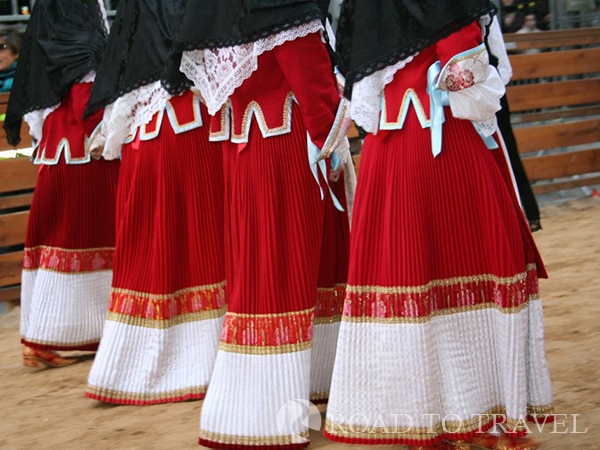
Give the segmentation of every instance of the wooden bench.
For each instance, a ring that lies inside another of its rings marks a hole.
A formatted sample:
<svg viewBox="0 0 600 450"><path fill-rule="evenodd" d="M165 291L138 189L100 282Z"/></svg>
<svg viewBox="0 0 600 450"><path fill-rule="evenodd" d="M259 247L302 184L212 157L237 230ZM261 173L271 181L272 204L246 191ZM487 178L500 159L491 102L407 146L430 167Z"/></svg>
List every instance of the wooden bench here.
<svg viewBox="0 0 600 450"><path fill-rule="evenodd" d="M36 180L38 167L32 164L27 156L8 159L0 159L0 302L11 301L17 302L20 298L21 267L27 222ZM31 147L31 140L25 124L22 135L22 141L18 148ZM6 141L3 129L0 135L0 151L13 149ZM0 114L5 114L8 95L0 93ZM4 123L2 119L0 126Z"/></svg>
<svg viewBox="0 0 600 450"><path fill-rule="evenodd" d="M6 134L3 127L4 119L6 113L9 95L9 93L0 93L0 151L13 150L15 149L15 147L10 146L6 140ZM21 129L21 141L16 149L20 149L29 148L32 146L32 140L30 134L29 136L28 128L24 120Z"/></svg>
<svg viewBox="0 0 600 450"><path fill-rule="evenodd" d="M508 48L515 51L537 48L545 51L533 54L515 54L510 57L514 72L513 81L507 89L507 95L511 109L514 132L527 174L536 193L545 193L565 189L600 184L600 27L586 29L562 30L525 34L509 34L504 36ZM524 80L536 80L535 84L515 84Z"/></svg>

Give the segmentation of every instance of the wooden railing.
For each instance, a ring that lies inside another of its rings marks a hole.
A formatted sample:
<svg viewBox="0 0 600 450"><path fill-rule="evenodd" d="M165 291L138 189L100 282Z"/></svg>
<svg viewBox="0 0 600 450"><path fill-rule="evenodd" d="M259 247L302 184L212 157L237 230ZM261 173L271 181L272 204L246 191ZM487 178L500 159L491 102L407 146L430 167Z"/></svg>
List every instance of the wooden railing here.
<svg viewBox="0 0 600 450"><path fill-rule="evenodd" d="M23 256L23 248L25 240L26 226L36 180L38 167L33 165L27 157L7 159L0 159L0 302L7 301L17 301L20 297L21 267ZM2 125L8 99L8 94L0 94L0 147L0 151L13 149L6 141ZM22 130L22 140L18 148L26 148L31 146L31 141L26 125Z"/></svg>
<svg viewBox="0 0 600 450"><path fill-rule="evenodd" d="M513 116L514 131L526 171L536 193L543 193L600 183L600 27L587 29L563 30L525 34L504 35L509 49L517 51L539 49L544 52L532 54L515 54L510 57L514 72L513 81L507 89L507 94Z"/></svg>

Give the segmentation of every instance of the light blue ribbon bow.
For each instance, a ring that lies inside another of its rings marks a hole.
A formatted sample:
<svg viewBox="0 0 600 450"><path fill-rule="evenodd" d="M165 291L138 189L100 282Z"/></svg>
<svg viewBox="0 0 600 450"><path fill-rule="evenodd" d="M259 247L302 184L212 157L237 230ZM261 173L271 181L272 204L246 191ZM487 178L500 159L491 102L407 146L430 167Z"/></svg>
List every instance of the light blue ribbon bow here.
<svg viewBox="0 0 600 450"><path fill-rule="evenodd" d="M442 147L442 127L445 121L444 106L449 106L449 96L447 91L443 91L437 87L437 80L441 70L441 64L438 60L436 63L432 64L428 70L427 77L427 92L430 97L430 104L432 151L434 157L436 157L441 153ZM473 125L488 149L497 149L498 146L493 136L485 136L474 121Z"/></svg>
<svg viewBox="0 0 600 450"><path fill-rule="evenodd" d="M445 121L444 106L449 106L449 99L447 91L440 90L436 85L436 81L441 70L441 64L438 60L436 63L432 64L428 70L427 77L427 92L430 97L431 134L432 144L432 152L435 158L441 153L442 147L442 127Z"/></svg>
<svg viewBox="0 0 600 450"><path fill-rule="evenodd" d="M331 189L328 181L326 160L324 159L319 160L319 156L321 151L312 141L309 135L307 133L307 143L309 164L315 180L319 187L321 196L321 200L324 200L324 192L320 182L318 173L320 171L326 183L335 208L340 211L345 212L343 207ZM331 156L332 164L332 169L335 170L339 167L340 162L339 159L333 152Z"/></svg>

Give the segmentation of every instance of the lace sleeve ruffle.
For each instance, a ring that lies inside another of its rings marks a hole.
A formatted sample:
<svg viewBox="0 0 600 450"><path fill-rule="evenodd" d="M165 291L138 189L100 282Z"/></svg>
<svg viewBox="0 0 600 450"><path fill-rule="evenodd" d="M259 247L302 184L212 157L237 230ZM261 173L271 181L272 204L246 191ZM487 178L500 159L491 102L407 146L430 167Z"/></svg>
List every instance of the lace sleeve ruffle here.
<svg viewBox="0 0 600 450"><path fill-rule="evenodd" d="M165 108L171 96L162 86L159 80L127 93L105 108L102 124L102 128L97 135L96 140L90 144L93 149L103 145L104 149L102 154L105 159L111 160L119 157L121 153L121 147L126 138L135 133L136 129L150 121L155 113Z"/></svg>
<svg viewBox="0 0 600 450"><path fill-rule="evenodd" d="M317 20L286 30L263 39L237 46L212 49L195 50L183 52L180 70L194 83L195 87L199 89L208 109L209 114L213 115L217 113L237 88L258 68L258 56L286 42L323 30L323 26L321 20Z"/></svg>
<svg viewBox="0 0 600 450"><path fill-rule="evenodd" d="M29 132L33 139L38 142L41 141L43 133L43 126L47 117L60 106L60 103L51 107L40 110L33 111L25 114L24 119L29 127Z"/></svg>
<svg viewBox="0 0 600 450"><path fill-rule="evenodd" d="M377 133L380 117L380 98L385 86L392 82L396 73L402 69L413 60L418 53L408 58L374 73L364 78L353 85L352 91L351 114L352 119L362 128L366 131L373 134Z"/></svg>

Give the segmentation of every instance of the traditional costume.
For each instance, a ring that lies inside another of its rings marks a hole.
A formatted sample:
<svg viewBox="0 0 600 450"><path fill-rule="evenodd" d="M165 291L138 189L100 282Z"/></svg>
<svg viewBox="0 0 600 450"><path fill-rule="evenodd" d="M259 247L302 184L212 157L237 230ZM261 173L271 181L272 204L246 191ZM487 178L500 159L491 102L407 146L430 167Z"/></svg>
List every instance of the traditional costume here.
<svg viewBox="0 0 600 450"><path fill-rule="evenodd" d="M347 0L344 5L338 28L338 44L347 72L347 89L352 92L352 118L369 133L364 142L353 220L349 276L326 421L326 437L341 443L431 445L447 440L469 439L500 421L511 436L524 435L527 418L545 421L552 412L552 393L544 349L542 311L537 279L547 275L503 165L497 163L503 158L492 136L496 129L495 115L505 88L496 71L490 67L482 38L494 6L484 0L438 1Z"/></svg>
<svg viewBox="0 0 600 450"><path fill-rule="evenodd" d="M133 0L120 3L109 40L106 56L95 83L88 113L106 105L103 124L91 146L103 146L105 158L122 157L122 166L117 195L117 237L113 281L108 300L108 314L100 347L89 376L86 396L110 403L143 405L203 398L212 372L225 310L225 285L223 199L224 193L221 145L209 143L209 117L200 98L184 86L179 95L170 95L161 85L171 43L181 21L185 2L181 0Z"/></svg>
<svg viewBox="0 0 600 450"><path fill-rule="evenodd" d="M315 1L244 1L188 1L185 19L174 48L182 53L181 70L196 85L214 117L210 138L223 144L226 179L226 251L228 308L214 371L201 414L200 443L207 447L229 449L254 448L300 448L309 445L307 425L283 416L293 401L307 405L311 394L314 401L325 401L332 369L346 268L342 264L348 229L347 216L341 212L345 204L343 189L328 183L329 156L335 150L340 152L340 163L349 157L345 134L349 124L346 101L341 100L330 60L323 38L323 14ZM323 256L323 248L332 253Z"/></svg>
<svg viewBox="0 0 600 450"><path fill-rule="evenodd" d="M53 350L95 350L100 339L112 273L116 187L119 163L93 159L85 151L87 136L102 116L98 114L83 122L83 115L89 96L95 72L99 66L106 42L108 27L103 4L97 0L86 0L67 4L56 0L40 0L34 7L25 37L5 123L8 141L15 146L18 142L22 116L28 124L36 146L34 162L40 166L28 223L23 264L21 305L21 332L26 365L36 366L41 363L53 366L64 365L73 361L59 358Z"/></svg>

